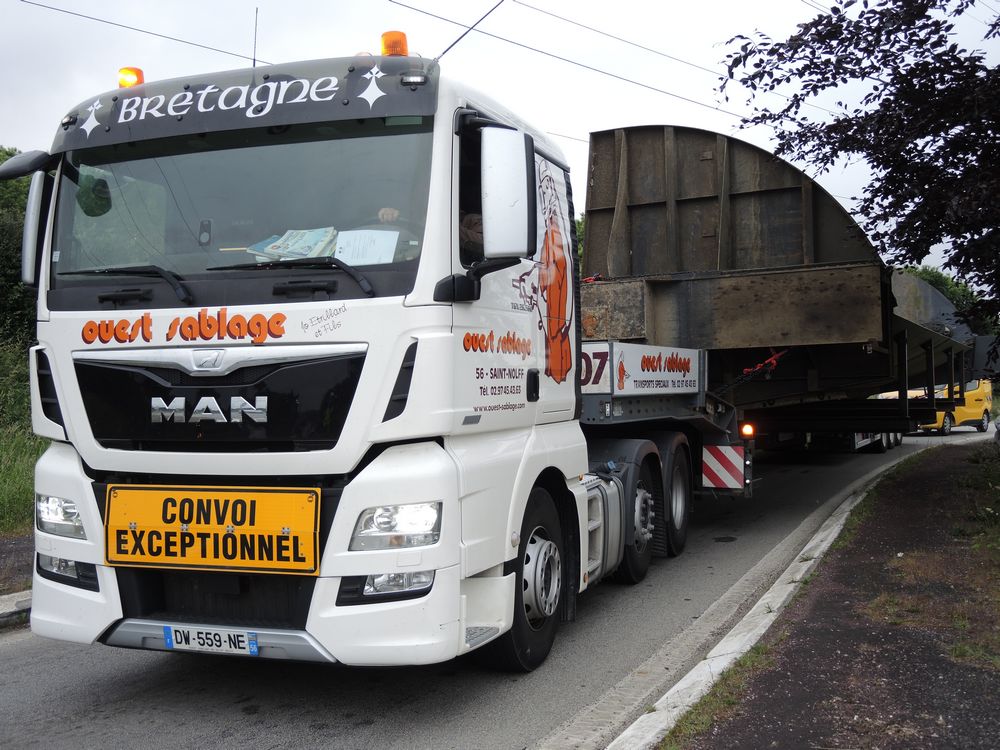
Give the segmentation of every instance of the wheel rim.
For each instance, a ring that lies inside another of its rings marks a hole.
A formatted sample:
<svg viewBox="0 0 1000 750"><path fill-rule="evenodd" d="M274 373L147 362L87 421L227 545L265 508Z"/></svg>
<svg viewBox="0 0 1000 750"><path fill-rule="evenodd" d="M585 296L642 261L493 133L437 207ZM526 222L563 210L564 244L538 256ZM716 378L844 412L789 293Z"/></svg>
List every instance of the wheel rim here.
<svg viewBox="0 0 1000 750"><path fill-rule="evenodd" d="M634 517L634 547L640 553L644 552L647 544L653 535L654 519L654 497L640 482L637 487Z"/></svg>
<svg viewBox="0 0 1000 750"><path fill-rule="evenodd" d="M982 422L983 432L987 431L989 426L989 415L984 413L982 418Z"/></svg>
<svg viewBox="0 0 1000 750"><path fill-rule="evenodd" d="M943 430L946 434L950 432L952 424L952 419L950 415L946 414L943 419Z"/></svg>
<svg viewBox="0 0 1000 750"><path fill-rule="evenodd" d="M538 626L555 613L559 602L561 587L561 560L558 546L547 537L547 533L543 527L536 527L530 534L524 557L523 576L523 600L526 617L532 627Z"/></svg>
<svg viewBox="0 0 1000 750"><path fill-rule="evenodd" d="M686 484L682 467L676 466L673 473L671 493L671 504L672 522L674 526L678 528L681 526L686 510Z"/></svg>

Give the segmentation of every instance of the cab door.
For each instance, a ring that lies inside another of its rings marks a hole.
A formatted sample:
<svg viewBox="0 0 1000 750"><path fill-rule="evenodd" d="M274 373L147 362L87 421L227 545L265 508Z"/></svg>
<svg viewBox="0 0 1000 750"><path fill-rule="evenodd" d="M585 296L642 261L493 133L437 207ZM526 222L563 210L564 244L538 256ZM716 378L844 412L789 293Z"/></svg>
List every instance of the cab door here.
<svg viewBox="0 0 1000 750"><path fill-rule="evenodd" d="M511 266L481 275L478 299L455 302L453 308L454 344L456 348L455 409L460 433L495 431L530 427L536 423L540 408L537 384L542 362L537 340L537 313L534 307L531 278L537 264L531 258L511 261ZM453 274L464 275L485 259L482 214L482 192L481 127L464 127L455 140L455 157L452 232Z"/></svg>
<svg viewBox="0 0 1000 750"><path fill-rule="evenodd" d="M455 337L460 342L457 401L464 419L483 429L503 429L562 421L574 418L577 400L577 326L574 289L576 271L571 199L567 168L536 152L529 181L535 208L535 240L528 256L482 276L479 299L454 305ZM457 190L453 231L455 273L463 274L484 261L482 210L482 175L494 166L482 163L481 128L463 129L457 140Z"/></svg>

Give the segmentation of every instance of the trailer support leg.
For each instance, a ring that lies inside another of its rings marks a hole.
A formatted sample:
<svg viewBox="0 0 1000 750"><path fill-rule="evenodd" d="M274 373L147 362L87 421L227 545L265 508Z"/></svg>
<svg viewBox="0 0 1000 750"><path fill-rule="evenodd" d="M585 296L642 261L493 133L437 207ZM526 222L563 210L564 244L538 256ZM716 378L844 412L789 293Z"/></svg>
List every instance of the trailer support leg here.
<svg viewBox="0 0 1000 750"><path fill-rule="evenodd" d="M908 391L909 383L908 360L908 345L907 334L904 329L895 337L896 344L898 396L900 408L900 416L907 418L909 417L909 400Z"/></svg>
<svg viewBox="0 0 1000 750"><path fill-rule="evenodd" d="M925 383L929 409L936 409L935 373L934 360L934 347L933 340L928 340L923 346L925 350Z"/></svg>

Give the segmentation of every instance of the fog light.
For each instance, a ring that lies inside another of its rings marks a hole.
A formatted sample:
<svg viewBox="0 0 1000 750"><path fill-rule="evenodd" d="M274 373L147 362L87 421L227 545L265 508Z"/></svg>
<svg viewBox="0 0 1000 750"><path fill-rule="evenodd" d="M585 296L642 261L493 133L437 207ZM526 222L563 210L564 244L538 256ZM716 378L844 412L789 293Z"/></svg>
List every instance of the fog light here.
<svg viewBox="0 0 1000 750"><path fill-rule="evenodd" d="M40 568L58 575L77 579L78 577L75 561L60 558L42 554L38 554L38 563Z"/></svg>
<svg viewBox="0 0 1000 750"><path fill-rule="evenodd" d="M44 578L68 585L94 591L99 590L96 568L94 564L80 562L38 553L37 558L37 572Z"/></svg>
<svg viewBox="0 0 1000 750"><path fill-rule="evenodd" d="M425 546L437 543L440 537L441 509L441 502L398 505L388 505L368 508L359 515L349 548L353 551Z"/></svg>
<svg viewBox="0 0 1000 750"><path fill-rule="evenodd" d="M434 578L434 571L425 571L368 575L363 592L365 596L376 596L382 594L390 594L406 592L415 592L428 589L432 586Z"/></svg>
<svg viewBox="0 0 1000 750"><path fill-rule="evenodd" d="M61 536L87 539L76 502L69 499L39 494L36 494L35 500L36 510L36 526L41 531Z"/></svg>

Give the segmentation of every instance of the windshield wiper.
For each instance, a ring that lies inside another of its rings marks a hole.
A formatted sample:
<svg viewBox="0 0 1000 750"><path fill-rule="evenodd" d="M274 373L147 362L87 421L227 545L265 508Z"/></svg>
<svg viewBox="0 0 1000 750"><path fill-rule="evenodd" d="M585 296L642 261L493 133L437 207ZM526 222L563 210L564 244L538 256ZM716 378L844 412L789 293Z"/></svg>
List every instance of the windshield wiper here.
<svg viewBox="0 0 1000 750"><path fill-rule="evenodd" d="M364 293L370 297L375 296L374 289L369 281L355 268L333 256L319 256L315 257L297 258L212 267L205 269L209 271L282 268L288 267L301 268L325 268L334 267L344 272L353 279Z"/></svg>
<svg viewBox="0 0 1000 750"><path fill-rule="evenodd" d="M180 301L189 305L194 299L180 277L168 270L156 265L141 265L143 266L117 267L60 272L58 276L69 275L98 275L131 276L159 277L168 282Z"/></svg>

